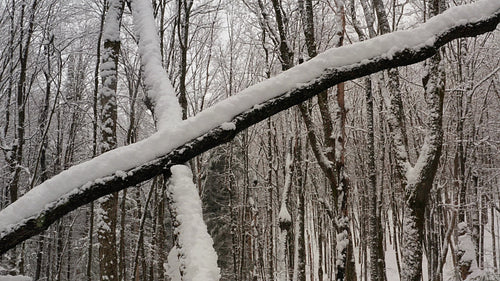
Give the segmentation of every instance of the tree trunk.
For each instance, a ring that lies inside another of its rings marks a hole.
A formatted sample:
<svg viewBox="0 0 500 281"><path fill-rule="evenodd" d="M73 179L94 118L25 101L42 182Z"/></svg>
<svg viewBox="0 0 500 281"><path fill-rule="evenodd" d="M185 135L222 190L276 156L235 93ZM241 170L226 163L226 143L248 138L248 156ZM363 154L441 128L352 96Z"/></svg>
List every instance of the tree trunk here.
<svg viewBox="0 0 500 281"><path fill-rule="evenodd" d="M193 0L178 0L178 31L180 51L181 55L180 68L179 95L179 103L182 109L182 119L187 119L187 91L186 87L187 67L187 58L189 32L189 25L191 13L191 9L193 5Z"/></svg>
<svg viewBox="0 0 500 281"><path fill-rule="evenodd" d="M120 50L120 35L119 33L124 4L124 0L110 0L108 5L103 28L103 43L101 71L102 86L99 95L100 106L101 134L100 152L103 153L117 147L116 131L117 113L117 101L116 96L118 77L117 79L118 62L118 58ZM100 269L100 281L118 281L118 263L116 238L116 234L118 203L118 194L113 192L100 200L100 209L98 209L98 238L100 245L99 249Z"/></svg>
<svg viewBox="0 0 500 281"><path fill-rule="evenodd" d="M381 212L382 205L379 198L383 197L378 192L375 154L374 119L374 109L373 107L374 99L372 87L372 78L369 76L364 79L365 90L366 112L368 136L367 142L368 156L368 215L368 225L370 256L370 261L369 265L370 271L370 280L379 281L386 281L385 260L385 253L383 243L384 234L381 219ZM365 19L368 26L369 38L377 36L373 27L374 23L374 19L373 14L365 0L361 0L362 5L365 15ZM366 40L366 36L362 31L357 20L355 6L355 2L351 0L351 18L360 41ZM385 154L382 148L381 157ZM384 144L383 139L380 143ZM379 107L380 113L382 111ZM383 158L381 162L383 165Z"/></svg>

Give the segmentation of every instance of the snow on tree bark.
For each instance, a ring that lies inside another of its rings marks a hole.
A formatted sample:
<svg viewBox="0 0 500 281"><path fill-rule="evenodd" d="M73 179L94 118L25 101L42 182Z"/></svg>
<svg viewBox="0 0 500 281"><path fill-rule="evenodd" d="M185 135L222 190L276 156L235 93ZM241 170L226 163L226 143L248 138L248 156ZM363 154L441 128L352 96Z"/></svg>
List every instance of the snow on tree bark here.
<svg viewBox="0 0 500 281"><path fill-rule="evenodd" d="M153 9L150 1L142 0L132 0L132 11L135 28L139 38L138 43L139 47L138 49L144 73L144 79L147 89L147 95L148 103L152 103L152 110L158 119L158 129L161 130L166 127L178 123L182 117L182 110L178 102L174 89L162 64L160 48L160 41L153 15Z"/></svg>
<svg viewBox="0 0 500 281"><path fill-rule="evenodd" d="M458 264L461 278L464 280L471 274L473 270L477 269L476 254L476 249L471 235L466 222L459 222L457 228L458 226L457 252Z"/></svg>
<svg viewBox="0 0 500 281"><path fill-rule="evenodd" d="M286 156L285 165L285 179L283 191L281 201L280 209L278 217L280 231L278 235L277 256L277 281L284 281L289 280L287 263L286 256L286 244L288 233L292 225L292 219L290 214L287 208L289 192L291 188L292 184L292 180L293 170L294 167L292 158L293 152L288 151ZM292 143L290 140L290 151L291 149Z"/></svg>
<svg viewBox="0 0 500 281"><path fill-rule="evenodd" d="M403 225L403 237L405 237L402 249L402 257L403 263L401 275L402 280L417 281L421 279L422 271L422 251L424 235L424 231L425 211L437 169L441 152L443 137L442 125L443 105L445 82L445 75L441 63L441 56L439 52L428 60L426 66L426 74L422 80L423 81L425 98L429 108L428 127L423 145L420 150L419 156L415 165L405 170L401 168L400 173L405 172L404 177L404 182L406 185L405 203ZM393 109L392 115L398 116L397 109ZM437 10L430 9L436 14ZM406 163L410 163L407 159Z"/></svg>
<svg viewBox="0 0 500 281"><path fill-rule="evenodd" d="M425 214L425 210L441 153L441 148L443 135L441 122L442 118L442 106L444 94L444 80L439 69L440 67L440 55L438 54L431 58L428 64L428 76L424 80L424 86L428 104L430 108L429 121L429 128L418 158L416 164L407 170L405 176L404 180L406 184L406 189L403 230L404 240L402 251L403 266L401 275L403 280L407 280L416 281L421 279L422 246Z"/></svg>
<svg viewBox="0 0 500 281"><path fill-rule="evenodd" d="M458 200L460 207L458 211L458 239L463 239L466 235L469 239L473 238L471 229L467 226L466 217L468 201L467 196L468 192L477 193L477 190L474 186L469 187L470 185L467 179L466 163L468 159L468 145L464 140L466 139L467 131L465 128L465 121L470 118L471 110L469 109L471 105L471 82L468 77L471 73L469 62L464 61L468 54L468 50L466 40L462 39L459 42L460 55L458 64L460 79L466 86L466 91L460 91L457 95L457 113L458 117L456 130L457 132L457 149L455 157L455 165L454 170L456 179L455 183L459 191ZM472 263L466 259L462 261L461 256L466 252L474 251L474 256L476 256L477 248L461 248L466 245L463 243L458 243L456 250L458 261L459 271L462 279L464 280L472 273L471 270ZM477 209L469 212L470 216L468 217L472 223L477 222ZM476 193L472 201L472 205L477 199L477 194ZM471 208L475 209L475 206Z"/></svg>
<svg viewBox="0 0 500 281"><path fill-rule="evenodd" d="M375 160L374 113L373 105L374 101L371 76L367 76L364 81L365 87L365 98L366 102L368 138L367 140L368 158L368 210L369 216L368 220L370 237L369 243L370 251L370 277L372 281L383 281L387 279L386 275L385 256L383 241L383 230L381 220L381 205L377 188L376 164ZM369 37L372 38L376 36L374 25L374 15L366 0L360 0L363 9L368 30ZM360 41L366 40L366 35L362 32L356 17L356 12L354 6L354 0L351 0L351 16L354 27L359 36ZM379 107L379 112L383 111ZM381 139L380 143L385 143ZM383 105L380 102L380 107Z"/></svg>
<svg viewBox="0 0 500 281"><path fill-rule="evenodd" d="M187 91L186 87L187 71L188 67L187 62L187 54L189 42L189 26L192 9L194 1L192 0L179 0L177 4L178 8L177 16L178 18L177 22L179 31L178 33L179 41L179 45L181 54L180 65L179 98L179 103L182 109L182 119L186 119L188 115L187 112Z"/></svg>
<svg viewBox="0 0 500 281"><path fill-rule="evenodd" d="M173 223L175 228L176 242L175 240L177 254L179 261L179 271L182 281L211 281L220 279L220 270L217 265L217 255L213 247L213 241L208 233L206 225L203 220L201 201L196 187L192 180L192 174L190 169L184 165L175 165L170 168L172 174L169 180L167 191L170 195L171 200L170 205L171 211L176 220ZM169 264L174 263L173 257L169 257Z"/></svg>
<svg viewBox="0 0 500 281"><path fill-rule="evenodd" d="M28 64L30 52L29 52L35 24L35 17L38 1L34 0L29 8L30 12L28 20L27 19L28 25L27 31L23 25L20 31L19 58L20 68L16 94L16 109L17 113L15 133L10 149L6 155L6 159L9 166L9 171L11 174L7 189L9 193L10 204L18 199L20 175L23 167L23 151L25 140L25 128L27 99L29 95L27 86ZM21 24L23 24L27 3L23 1L21 8Z"/></svg>
<svg viewBox="0 0 500 281"><path fill-rule="evenodd" d="M116 96L118 76L117 70L118 68L118 58L120 50L120 27L124 4L124 0L109 0L104 23L102 39L103 41L101 66L100 73L102 81L102 85L99 93L101 142L99 143L101 153L104 153L117 147L116 129L117 115L117 103ZM116 192L103 197L99 200L100 206L96 208L97 222L97 229L99 245L99 254L100 276L100 281L118 281L118 271L116 241L116 233L118 202L118 195Z"/></svg>
<svg viewBox="0 0 500 281"><path fill-rule="evenodd" d="M388 89L390 93L390 102L389 123L396 157L396 161L405 189L405 200L403 217L403 234L404 238L401 251L403 263L401 275L401 279L405 281L417 281L421 279L422 271L422 253L424 230L425 210L429 197L440 156L443 136L442 127L442 108L444 93L444 76L440 68L441 57L438 51L428 62L426 69L427 73L423 80L426 99L430 111L427 130L424 142L415 165L410 164L408 149L408 142L406 132L405 118L399 85L399 75L396 69L388 70L389 82ZM379 27L384 34L390 31L382 1L374 0L374 4L379 22Z"/></svg>

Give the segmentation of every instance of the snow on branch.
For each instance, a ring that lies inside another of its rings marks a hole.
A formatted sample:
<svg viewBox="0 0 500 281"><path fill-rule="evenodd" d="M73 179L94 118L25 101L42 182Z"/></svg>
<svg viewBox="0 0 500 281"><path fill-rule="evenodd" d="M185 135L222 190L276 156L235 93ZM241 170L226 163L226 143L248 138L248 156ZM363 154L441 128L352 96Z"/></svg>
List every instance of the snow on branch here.
<svg viewBox="0 0 500 281"><path fill-rule="evenodd" d="M171 202L171 209L175 215L175 219L179 226L175 228L176 240L176 251L180 262L179 275L182 275L182 280L197 281L211 281L220 279L220 270L217 264L217 255L213 247L213 241L208 233L206 225L203 220L201 201L196 187L192 180L192 174L190 168L185 165L175 165L170 168L172 174L169 181L168 191L173 202ZM178 277L178 274L173 275Z"/></svg>
<svg viewBox="0 0 500 281"><path fill-rule="evenodd" d="M36 187L0 212L0 254L5 252L19 243L41 232L58 219L73 210L100 197L140 183L162 173L170 173L169 168L173 165L182 163L216 146L229 141L239 132L281 111L298 104L339 83L358 78L385 69L412 64L426 59L435 54L438 48L456 38L476 36L495 29L500 20L500 0L484 0L471 4L452 8L442 14L431 19L415 29L396 32L351 45L329 50L320 55L277 76L250 87L231 97L170 128L163 130L140 142L113 150L81 164L74 166ZM230 121L234 126L220 125Z"/></svg>
<svg viewBox="0 0 500 281"><path fill-rule="evenodd" d="M147 97L153 103L154 109L158 119L158 126L159 130L165 129L168 125L172 125L181 121L182 114L182 110L179 104L173 87L164 68L161 63L160 41L153 15L153 10L151 1L147 0L134 0L132 3L132 12L136 32L139 36L138 49L144 73L144 80L147 87Z"/></svg>

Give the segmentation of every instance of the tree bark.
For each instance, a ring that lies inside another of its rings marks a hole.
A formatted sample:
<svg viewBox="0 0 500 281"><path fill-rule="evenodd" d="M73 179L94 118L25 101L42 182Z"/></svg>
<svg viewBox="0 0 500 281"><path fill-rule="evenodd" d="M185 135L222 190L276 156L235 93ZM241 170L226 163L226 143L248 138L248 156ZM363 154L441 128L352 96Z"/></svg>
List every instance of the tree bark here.
<svg viewBox="0 0 500 281"><path fill-rule="evenodd" d="M120 34L119 34L124 4L124 0L109 0L103 28L103 43L101 71L102 86L99 93L101 128L101 133L100 152L103 153L117 147L116 127L117 119L117 97L116 97L118 78L118 58L120 50ZM97 213L99 222L97 231L99 243L100 277L100 281L118 281L118 264L116 236L118 204L118 194L115 192L103 197L100 201L100 207Z"/></svg>
<svg viewBox="0 0 500 281"><path fill-rule="evenodd" d="M188 46L189 26L191 11L193 4L193 0L179 0L178 5L178 32L180 51L181 53L179 91L179 103L182 109L182 119L187 119L187 91L186 87L187 67L187 56Z"/></svg>

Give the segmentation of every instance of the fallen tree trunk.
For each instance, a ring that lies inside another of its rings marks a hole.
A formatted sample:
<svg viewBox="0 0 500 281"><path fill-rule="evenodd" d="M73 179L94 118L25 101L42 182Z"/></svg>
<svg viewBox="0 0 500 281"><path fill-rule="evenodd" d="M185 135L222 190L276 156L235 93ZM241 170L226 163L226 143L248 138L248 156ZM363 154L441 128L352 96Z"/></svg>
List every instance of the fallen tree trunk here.
<svg viewBox="0 0 500 281"><path fill-rule="evenodd" d="M332 67L326 67L320 74L315 76L306 83L297 83L293 89L285 91L274 97L255 105L233 117L229 124L227 122L200 134L171 151L165 151L164 155L126 171L113 173L108 176L99 178L72 190L56 200L51 202L27 218L23 218L7 225L0 225L0 255L23 241L40 233L61 217L77 208L101 197L148 180L159 174L170 174L170 166L186 162L197 155L233 139L237 133L271 116L295 105L299 104L329 88L339 83L362 77L385 69L408 65L422 61L434 55L441 46L457 38L475 36L494 30L500 21L500 4L493 0L487 0L478 5L474 4L456 8L454 13L445 13L436 17L443 20L438 23L445 23L446 27L442 27L437 33L425 34L433 31L419 29L415 36L427 35L421 41L426 42L398 49L386 48L367 58L360 55L358 60ZM398 32L339 49L328 54L333 55L355 48L356 52L374 47L403 37L397 37L402 32ZM472 12L483 10L486 5L491 12L478 18L467 16ZM318 57L309 62L322 64L325 57ZM374 52L371 48L370 55ZM365 49L359 49L361 45Z"/></svg>

